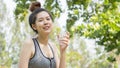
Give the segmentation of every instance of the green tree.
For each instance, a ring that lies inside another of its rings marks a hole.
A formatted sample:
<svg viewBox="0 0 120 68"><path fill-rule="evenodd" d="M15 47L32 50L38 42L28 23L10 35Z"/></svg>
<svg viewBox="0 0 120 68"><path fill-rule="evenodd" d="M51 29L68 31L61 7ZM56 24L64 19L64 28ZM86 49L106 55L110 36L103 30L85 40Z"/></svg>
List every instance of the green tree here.
<svg viewBox="0 0 120 68"><path fill-rule="evenodd" d="M8 14L4 14L8 12L7 11L6 6L2 0L0 0L0 7L1 5L0 10L0 23L1 21L0 30L0 68L2 66L10 66L11 61L12 62L10 58L9 59L9 53L7 49L6 48L7 42L6 44L5 34L5 30L3 24L5 23L4 20L7 19L6 15ZM7 55L8 57L6 57ZM3 29L4 29L4 30L3 31ZM3 61L4 61L4 62L3 63ZM7 65L5 65L5 64L6 64Z"/></svg>
<svg viewBox="0 0 120 68"><path fill-rule="evenodd" d="M80 34L85 36L86 37L96 39L96 43L101 46L104 46L106 51L109 52L114 51L114 54L119 55L120 51L119 53L120 49L120 36L119 38L120 30L120 21L119 23L120 19L120 13L119 8L120 4L119 0L103 0L103 3L101 4L97 3L93 5L97 7L94 8L94 14L90 17L89 22L90 20L90 23L83 25L85 24L80 25L77 27L76 28L76 32ZM112 62L115 61L115 56L113 57L114 56L110 56L109 55L108 60Z"/></svg>
<svg viewBox="0 0 120 68"><path fill-rule="evenodd" d="M111 62L115 61L115 56L118 55L119 55L120 47L120 36L119 38L120 30L120 26L119 20L120 22L120 16L119 7L120 5L119 0L100 0L97 2L96 2L93 0L66 0L67 4L67 6L66 8L68 12L68 16L66 26L67 30L70 32L71 36L71 38L74 38L74 34L78 33L81 36L83 36L87 38L94 39L96 40L97 45L104 46L106 51L109 52L113 52L109 57L108 55L108 60L111 61ZM28 6L32 0L15 0L17 4L16 11L15 9L16 20L18 20L18 23L23 22L25 19L28 13ZM66 10L62 10L59 3L61 1L57 0L45 0L45 2L44 7L49 10L52 14L54 18L59 17L60 17L61 13L65 11ZM95 61L93 61L93 64L98 63L95 65L102 65L106 67L104 64L108 65L109 66L111 64L108 64L107 60L103 62L105 62L105 63L97 64L100 62ZM80 20L81 17L83 20L81 24L77 26L73 26L77 23L75 22ZM76 54L78 56L82 56L78 54L80 53L75 53L77 52L71 54ZM103 56L103 59L106 55L103 54L101 57ZM92 65L92 61L90 64ZM99 60L98 58L97 60Z"/></svg>

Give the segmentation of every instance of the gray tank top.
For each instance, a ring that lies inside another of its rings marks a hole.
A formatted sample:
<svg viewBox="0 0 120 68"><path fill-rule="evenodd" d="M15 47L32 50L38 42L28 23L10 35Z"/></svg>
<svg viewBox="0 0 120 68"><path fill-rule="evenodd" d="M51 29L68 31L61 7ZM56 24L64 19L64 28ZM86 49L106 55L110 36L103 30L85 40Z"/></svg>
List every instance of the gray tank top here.
<svg viewBox="0 0 120 68"><path fill-rule="evenodd" d="M53 58L49 58L45 56L44 56L43 52L42 52L37 40L35 39L37 38L33 38L34 45L35 47L35 51L34 55L29 61L29 63L28 68L56 68L56 64L54 56L54 53L52 47L49 45L51 49L53 54Z"/></svg>

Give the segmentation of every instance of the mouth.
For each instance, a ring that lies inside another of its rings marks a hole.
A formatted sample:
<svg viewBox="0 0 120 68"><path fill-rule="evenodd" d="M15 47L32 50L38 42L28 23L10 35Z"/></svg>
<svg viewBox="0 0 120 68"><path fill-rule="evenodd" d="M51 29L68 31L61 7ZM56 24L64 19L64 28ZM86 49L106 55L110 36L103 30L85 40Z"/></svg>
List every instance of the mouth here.
<svg viewBox="0 0 120 68"><path fill-rule="evenodd" d="M50 26L46 26L42 28L45 30L49 30Z"/></svg>

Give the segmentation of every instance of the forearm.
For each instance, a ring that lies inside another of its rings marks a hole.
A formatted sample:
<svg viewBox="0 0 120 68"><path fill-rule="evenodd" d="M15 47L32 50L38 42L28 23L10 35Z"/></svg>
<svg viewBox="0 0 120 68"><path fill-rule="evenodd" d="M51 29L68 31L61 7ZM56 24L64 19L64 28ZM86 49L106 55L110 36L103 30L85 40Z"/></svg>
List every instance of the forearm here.
<svg viewBox="0 0 120 68"><path fill-rule="evenodd" d="M60 61L59 68L66 68L66 58L65 53L67 52L62 52L60 55Z"/></svg>
<svg viewBox="0 0 120 68"><path fill-rule="evenodd" d="M69 36L70 36L68 32L67 31L66 35L63 36L65 37L57 37L59 38L60 50L60 57L59 68L66 68L66 49L69 43Z"/></svg>

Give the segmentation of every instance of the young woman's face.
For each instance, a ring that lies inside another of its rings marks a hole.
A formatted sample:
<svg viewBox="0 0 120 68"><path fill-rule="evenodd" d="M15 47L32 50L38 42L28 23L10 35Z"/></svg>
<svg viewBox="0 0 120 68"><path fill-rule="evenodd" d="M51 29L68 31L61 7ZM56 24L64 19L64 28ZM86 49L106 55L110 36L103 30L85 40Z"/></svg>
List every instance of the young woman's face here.
<svg viewBox="0 0 120 68"><path fill-rule="evenodd" d="M43 12L38 13L36 17L35 25L35 29L39 32L38 33L45 35L43 34L49 34L52 30L52 20L50 16L46 11L41 11Z"/></svg>

